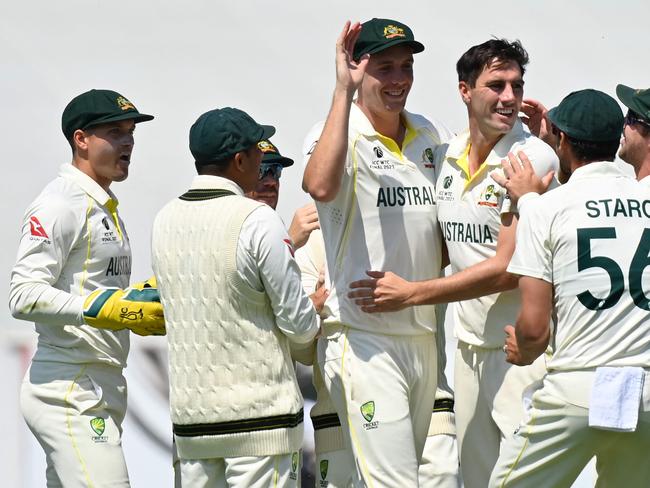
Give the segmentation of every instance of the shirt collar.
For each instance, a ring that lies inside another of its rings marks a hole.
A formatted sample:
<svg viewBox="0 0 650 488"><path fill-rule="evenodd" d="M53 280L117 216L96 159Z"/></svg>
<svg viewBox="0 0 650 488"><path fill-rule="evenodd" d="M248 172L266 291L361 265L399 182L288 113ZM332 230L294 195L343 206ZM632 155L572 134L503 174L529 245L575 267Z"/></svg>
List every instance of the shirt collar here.
<svg viewBox="0 0 650 488"><path fill-rule="evenodd" d="M508 153L515 142L524 138L525 134L522 122L518 119L511 130L503 136L491 150L484 162L489 165L500 165L502 159L506 158ZM458 160L463 156L470 143L470 136L469 129L467 129L449 142L449 146L446 155L446 159L453 160Z"/></svg>
<svg viewBox="0 0 650 488"><path fill-rule="evenodd" d="M576 169L572 174L567 184L569 184L583 179L597 177L621 177L630 179L634 179L634 177L628 173L619 165L611 161L602 161L598 162L594 162L586 164Z"/></svg>
<svg viewBox="0 0 650 488"><path fill-rule="evenodd" d="M352 103L350 114L350 125L358 132L366 136L374 136L378 135L385 137L384 135L377 132L370 121L362 110L357 106L356 101ZM423 119L419 117L417 117L403 109L400 115L407 129L407 134L410 132L416 132L425 126Z"/></svg>
<svg viewBox="0 0 650 488"><path fill-rule="evenodd" d="M237 195L244 195L243 189L236 183L232 180L223 177L210 175L198 175L194 177L190 189L213 189L217 188L231 191Z"/></svg>
<svg viewBox="0 0 650 488"><path fill-rule="evenodd" d="M116 208L119 202L115 196L110 190L106 191L94 180L88 175L70 163L61 165L59 172L59 176L75 183L86 193L92 198L97 201L100 205L105 206L111 202L113 202L110 205Z"/></svg>

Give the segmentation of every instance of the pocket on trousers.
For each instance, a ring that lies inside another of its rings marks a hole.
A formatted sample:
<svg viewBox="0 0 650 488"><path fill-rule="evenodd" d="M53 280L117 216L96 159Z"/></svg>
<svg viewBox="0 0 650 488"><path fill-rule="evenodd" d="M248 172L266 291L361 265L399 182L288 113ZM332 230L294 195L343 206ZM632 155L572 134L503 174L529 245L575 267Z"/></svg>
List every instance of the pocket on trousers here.
<svg viewBox="0 0 650 488"><path fill-rule="evenodd" d="M89 376L85 374L75 380L74 384L67 394L66 399L67 403L81 414L98 407L102 405L103 401L103 392L102 387L98 384Z"/></svg>

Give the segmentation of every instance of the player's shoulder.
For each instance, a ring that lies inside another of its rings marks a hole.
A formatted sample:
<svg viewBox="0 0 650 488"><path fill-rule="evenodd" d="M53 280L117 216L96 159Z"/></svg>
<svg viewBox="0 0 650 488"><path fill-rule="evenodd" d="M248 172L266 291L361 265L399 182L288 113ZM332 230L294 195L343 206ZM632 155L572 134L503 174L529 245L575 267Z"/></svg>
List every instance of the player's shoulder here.
<svg viewBox="0 0 650 488"><path fill-rule="evenodd" d="M445 143L451 139L454 135L452 131L443 123L437 119L425 114L414 113L404 110L403 113L410 126L416 130L429 133L435 140L437 144Z"/></svg>
<svg viewBox="0 0 650 488"><path fill-rule="evenodd" d="M536 136L527 131L522 131L520 137L513 146L513 149L517 151L522 151L526 154L533 165L551 168L557 168L559 164L559 160L553 148Z"/></svg>
<svg viewBox="0 0 650 488"><path fill-rule="evenodd" d="M61 177L57 177L45 186L28 207L25 213L28 218L30 214L37 212L57 217L58 219L75 220L79 220L85 215L87 208L87 195L76 185L66 179Z"/></svg>

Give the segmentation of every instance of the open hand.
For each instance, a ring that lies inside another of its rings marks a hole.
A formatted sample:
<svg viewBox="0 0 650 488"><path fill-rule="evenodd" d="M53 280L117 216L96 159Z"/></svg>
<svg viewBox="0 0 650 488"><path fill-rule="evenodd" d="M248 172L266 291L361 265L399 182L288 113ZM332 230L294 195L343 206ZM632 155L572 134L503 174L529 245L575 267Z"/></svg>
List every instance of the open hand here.
<svg viewBox="0 0 650 488"><path fill-rule="evenodd" d="M350 284L351 291L348 294L348 298L354 299L355 304L361 307L362 311L369 313L376 313L383 312L398 311L403 309L410 305L409 300L412 295L412 283L391 272L371 271L366 272L369 278L355 281Z"/></svg>

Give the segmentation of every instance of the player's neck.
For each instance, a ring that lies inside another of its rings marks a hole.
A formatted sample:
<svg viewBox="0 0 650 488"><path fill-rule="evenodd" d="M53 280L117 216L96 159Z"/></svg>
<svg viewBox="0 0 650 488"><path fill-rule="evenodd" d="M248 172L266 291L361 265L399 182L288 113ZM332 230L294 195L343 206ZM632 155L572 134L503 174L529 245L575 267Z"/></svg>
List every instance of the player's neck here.
<svg viewBox="0 0 650 488"><path fill-rule="evenodd" d="M372 111L367 107L361 104L357 104L358 106L366 116L371 123L373 127L378 133L395 141L401 149L405 137L406 129L405 125L402 122L400 113L386 112L380 113Z"/></svg>
<svg viewBox="0 0 650 488"><path fill-rule="evenodd" d="M648 176L650 176L650 154L647 154L645 158L641 164L638 168L638 171L636 171L636 176L639 181Z"/></svg>
<svg viewBox="0 0 650 488"><path fill-rule="evenodd" d="M476 172L487 158L494 147L503 136L505 134L487 134L479 128L477 124L470 119L469 129L470 135L470 150L468 156L468 165L471 177Z"/></svg>
<svg viewBox="0 0 650 488"><path fill-rule="evenodd" d="M76 153L73 157L71 164L88 176L92 179L107 192L112 182L112 180L101 177L94 169L90 161Z"/></svg>

